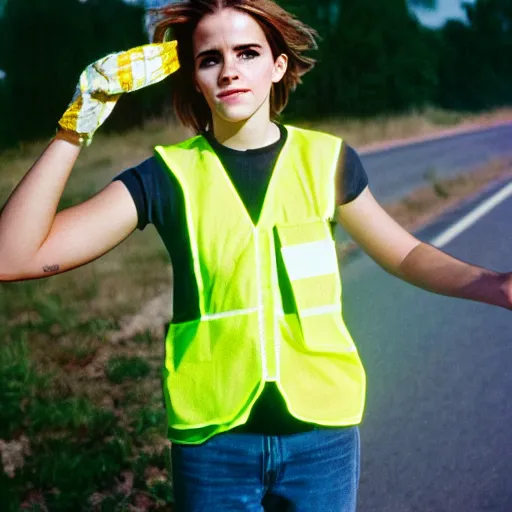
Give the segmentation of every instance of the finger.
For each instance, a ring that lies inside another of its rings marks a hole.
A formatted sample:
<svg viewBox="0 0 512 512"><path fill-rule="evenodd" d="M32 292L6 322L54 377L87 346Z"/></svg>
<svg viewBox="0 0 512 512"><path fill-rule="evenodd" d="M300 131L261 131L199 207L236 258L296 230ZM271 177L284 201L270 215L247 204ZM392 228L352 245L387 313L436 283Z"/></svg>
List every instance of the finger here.
<svg viewBox="0 0 512 512"><path fill-rule="evenodd" d="M176 71L179 67L176 40L164 43L157 43L139 46L129 50L109 55L88 66L80 76L80 88L83 93L93 94L103 92L108 95L129 92L157 83Z"/></svg>
<svg viewBox="0 0 512 512"><path fill-rule="evenodd" d="M117 77L110 84L109 92L114 94L122 92L130 92L156 83L164 79L179 68L179 64L177 54L177 47L176 40L172 42L145 45L119 54L118 59L118 70Z"/></svg>
<svg viewBox="0 0 512 512"><path fill-rule="evenodd" d="M157 54L154 59L150 59L148 63L150 68L147 74L149 78L148 85L155 83L165 78L176 71L180 66L177 51L177 41L173 41L164 43L156 45Z"/></svg>

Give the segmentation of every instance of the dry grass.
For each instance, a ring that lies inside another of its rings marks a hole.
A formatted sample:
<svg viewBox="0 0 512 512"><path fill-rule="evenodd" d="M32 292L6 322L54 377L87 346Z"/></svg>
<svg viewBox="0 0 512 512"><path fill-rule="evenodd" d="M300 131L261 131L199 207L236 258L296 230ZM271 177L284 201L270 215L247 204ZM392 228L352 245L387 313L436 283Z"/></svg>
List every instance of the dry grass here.
<svg viewBox="0 0 512 512"><path fill-rule="evenodd" d="M476 115L429 108L421 112L415 112L398 116L384 116L363 120L333 118L312 122L303 121L296 124L304 127L326 131L342 137L357 148L385 141L400 140L439 133L449 128L482 127L498 122L512 120L512 109L501 109ZM158 120L154 120L146 123L143 129L138 129L122 134L112 134L108 135L98 132L91 147L82 152L67 185L66 192L85 194L90 189L104 186L116 173L130 166L138 163L152 154L152 149L155 144L171 144L186 138L192 134L178 125ZM0 152L0 202L17 184L46 146L46 141L20 144L17 148Z"/></svg>
<svg viewBox="0 0 512 512"><path fill-rule="evenodd" d="M421 227L467 198L477 193L492 182L512 177L512 160L496 160L491 163L450 179L440 180L433 177L430 184L420 188L398 202L384 206L387 212L409 231L415 231Z"/></svg>
<svg viewBox="0 0 512 512"><path fill-rule="evenodd" d="M439 109L430 108L420 112L413 112L399 116L382 116L364 120L350 119L346 120L334 118L325 120L321 122L309 122L299 123L304 127L321 130L342 137L351 145L359 149L364 146L371 146L388 141L405 141L411 138L431 136L452 129L463 129L473 127L477 128L488 126L494 123L510 121L512 117L512 109L500 109L477 115L466 113L444 111Z"/></svg>
<svg viewBox="0 0 512 512"><path fill-rule="evenodd" d="M190 135L186 130L176 125L155 120L147 123L144 128L121 134L104 134L100 131L96 134L92 146L82 151L68 182L64 196L85 197L105 186L113 176L124 169L137 164L151 155L153 146L158 143L171 144L183 140ZM40 141L28 144L21 144L16 148L0 152L0 203L6 194L12 190L32 165L47 145L48 141Z"/></svg>

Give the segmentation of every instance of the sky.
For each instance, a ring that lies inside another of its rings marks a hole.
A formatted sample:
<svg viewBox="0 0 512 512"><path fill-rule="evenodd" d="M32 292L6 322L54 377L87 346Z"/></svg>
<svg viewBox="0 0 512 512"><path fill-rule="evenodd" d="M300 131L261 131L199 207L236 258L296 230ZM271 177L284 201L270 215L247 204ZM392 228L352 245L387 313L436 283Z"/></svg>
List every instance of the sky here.
<svg viewBox="0 0 512 512"><path fill-rule="evenodd" d="M414 10L423 24L432 27L442 26L447 19L454 18L464 20L466 19L465 12L461 6L462 0L437 0L438 6L436 10L416 9ZM474 3L476 0L465 0L469 3Z"/></svg>

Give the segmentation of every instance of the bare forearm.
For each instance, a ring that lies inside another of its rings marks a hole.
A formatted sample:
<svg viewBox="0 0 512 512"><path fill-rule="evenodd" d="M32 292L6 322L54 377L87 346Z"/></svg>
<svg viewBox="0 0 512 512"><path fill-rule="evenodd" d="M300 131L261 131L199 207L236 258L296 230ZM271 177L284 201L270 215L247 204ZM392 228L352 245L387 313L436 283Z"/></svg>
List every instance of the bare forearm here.
<svg viewBox="0 0 512 512"><path fill-rule="evenodd" d="M401 264L397 272L392 272L399 277L410 283L434 293L471 300L510 308L510 302L504 287L505 275L494 271L472 265L457 259L430 245L421 243L407 255Z"/></svg>
<svg viewBox="0 0 512 512"><path fill-rule="evenodd" d="M0 268L8 268L27 260L36 253L43 243L51 229L59 202L72 169L80 151L80 147L63 140L53 140L15 189L0 212Z"/></svg>

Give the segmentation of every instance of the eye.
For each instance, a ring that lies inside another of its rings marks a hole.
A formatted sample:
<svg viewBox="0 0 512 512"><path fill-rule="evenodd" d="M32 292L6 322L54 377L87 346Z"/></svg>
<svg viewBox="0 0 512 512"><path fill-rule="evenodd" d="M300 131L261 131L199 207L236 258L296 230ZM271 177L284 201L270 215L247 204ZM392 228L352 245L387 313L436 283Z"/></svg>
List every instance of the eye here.
<svg viewBox="0 0 512 512"><path fill-rule="evenodd" d="M210 67L218 63L218 59L217 57L209 56L211 57L206 57L200 62L199 67L200 68L205 68Z"/></svg>
<svg viewBox="0 0 512 512"><path fill-rule="evenodd" d="M259 56L260 55L256 50L252 49L248 49L241 52L240 56L242 59L243 60L251 60Z"/></svg>

